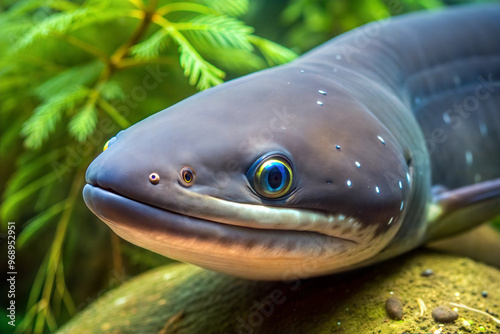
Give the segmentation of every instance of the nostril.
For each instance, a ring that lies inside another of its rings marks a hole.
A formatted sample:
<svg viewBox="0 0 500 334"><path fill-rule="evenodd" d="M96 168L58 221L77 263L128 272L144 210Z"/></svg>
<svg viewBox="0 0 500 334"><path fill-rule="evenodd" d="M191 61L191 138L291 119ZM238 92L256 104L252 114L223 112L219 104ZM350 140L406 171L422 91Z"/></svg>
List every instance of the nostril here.
<svg viewBox="0 0 500 334"><path fill-rule="evenodd" d="M406 162L407 166L410 166L412 162L412 155L410 150L408 149L407 148L404 152L404 158Z"/></svg>
<svg viewBox="0 0 500 334"><path fill-rule="evenodd" d="M160 181L160 176L156 173L151 173L149 176L149 181L153 184L155 185L159 183Z"/></svg>

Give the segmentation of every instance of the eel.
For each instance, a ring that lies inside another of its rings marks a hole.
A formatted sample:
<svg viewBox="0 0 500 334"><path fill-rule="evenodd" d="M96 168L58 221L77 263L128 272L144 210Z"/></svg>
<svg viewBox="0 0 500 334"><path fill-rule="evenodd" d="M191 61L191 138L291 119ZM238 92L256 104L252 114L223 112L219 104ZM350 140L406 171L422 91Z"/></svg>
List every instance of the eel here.
<svg viewBox="0 0 500 334"><path fill-rule="evenodd" d="M250 74L198 93L120 132L106 143L104 150L88 167L83 195L87 206L119 236L137 245L171 258L230 275L257 280L286 280L292 277L306 278L345 271L373 264L409 251L425 243L466 230L500 214L500 5L491 4L478 6L459 6L444 10L410 14L370 23L339 36L287 64Z"/></svg>

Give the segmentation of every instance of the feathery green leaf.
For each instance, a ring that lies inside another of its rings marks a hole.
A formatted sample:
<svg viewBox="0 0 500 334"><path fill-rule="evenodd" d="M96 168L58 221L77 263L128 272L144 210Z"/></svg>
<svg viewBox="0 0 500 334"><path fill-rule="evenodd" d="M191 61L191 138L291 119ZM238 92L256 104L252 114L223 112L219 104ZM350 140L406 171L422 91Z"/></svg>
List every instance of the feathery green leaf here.
<svg viewBox="0 0 500 334"><path fill-rule="evenodd" d="M267 67L267 65L263 58L252 52L245 50L232 48L228 49L212 48L205 48L196 46L197 48L204 57L209 60L217 66L223 67L228 70L237 73L247 74L247 73L263 69Z"/></svg>
<svg viewBox="0 0 500 334"><path fill-rule="evenodd" d="M144 58L148 59L153 58L159 55L165 48L168 44L168 36L170 32L165 29L161 29L156 32L150 37L146 40L136 45L131 48L131 53L139 57L140 58Z"/></svg>
<svg viewBox="0 0 500 334"><path fill-rule="evenodd" d="M82 110L77 113L71 120L69 124L69 131L77 140L81 142L85 141L88 136L94 131L97 123L97 111L96 107L94 103L89 103L84 106Z"/></svg>
<svg viewBox="0 0 500 334"><path fill-rule="evenodd" d="M52 34L63 34L91 25L117 19L125 16L129 13L129 9L119 8L110 8L94 6L95 7L81 7L71 11L58 13L51 15L33 27L25 34L24 34L14 46L14 51L19 51L40 40Z"/></svg>
<svg viewBox="0 0 500 334"><path fill-rule="evenodd" d="M100 85L99 90L100 95L105 99L107 100L122 99L126 96L122 89L120 85L117 81L114 81L110 80Z"/></svg>
<svg viewBox="0 0 500 334"><path fill-rule="evenodd" d="M238 16L243 14L247 12L249 3L248 0L203 0L203 2L209 7L214 9L219 12L223 14L227 14L233 16Z"/></svg>
<svg viewBox="0 0 500 334"><path fill-rule="evenodd" d="M52 97L60 94L67 90L72 90L76 84L83 86L92 83L92 81L96 80L104 67L103 63L98 61L94 61L89 63L82 65L72 67L62 72L48 80L39 86L36 91L39 97L46 100Z"/></svg>
<svg viewBox="0 0 500 334"><path fill-rule="evenodd" d="M232 47L244 49L249 51L253 49L252 45L248 40L249 35L253 32L253 28L246 26L243 22L231 17L224 16L200 15L186 22L175 23L175 26L178 30L187 32L191 38L195 39L200 45L206 46L210 46L214 48L227 48Z"/></svg>
<svg viewBox="0 0 500 334"><path fill-rule="evenodd" d="M256 46L260 51L263 55L267 62L271 66L288 62L296 58L298 55L294 52L280 45L263 38L261 38L253 35L248 38L250 38L250 42Z"/></svg>
<svg viewBox="0 0 500 334"><path fill-rule="evenodd" d="M50 8L59 11L75 10L79 6L66 0L23 0L25 1L20 1L12 6L7 13L9 18L15 16L25 14L30 11L38 9L45 10Z"/></svg>
<svg viewBox="0 0 500 334"><path fill-rule="evenodd" d="M199 90L203 90L219 84L223 82L222 78L224 77L225 73L202 58L199 54L192 46L179 32L173 35L174 40L179 44L180 60L180 64L184 70L184 74L189 77L189 83L194 86L195 84Z"/></svg>
<svg viewBox="0 0 500 334"><path fill-rule="evenodd" d="M34 113L23 126L22 133L25 137L25 145L29 148L39 148L48 135L54 131L56 123L60 120L63 111L73 108L83 100L87 95L89 91L86 87L76 85L62 93L54 96L48 99L37 107L34 112Z"/></svg>

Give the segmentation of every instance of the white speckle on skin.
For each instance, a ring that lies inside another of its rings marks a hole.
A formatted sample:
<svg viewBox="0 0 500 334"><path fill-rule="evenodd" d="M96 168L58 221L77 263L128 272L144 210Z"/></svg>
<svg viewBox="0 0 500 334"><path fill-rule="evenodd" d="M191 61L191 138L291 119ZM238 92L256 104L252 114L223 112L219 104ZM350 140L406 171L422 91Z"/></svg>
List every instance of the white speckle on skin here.
<svg viewBox="0 0 500 334"><path fill-rule="evenodd" d="M319 101L316 101L317 104L321 106L323 106L323 102Z"/></svg>
<svg viewBox="0 0 500 334"><path fill-rule="evenodd" d="M333 72L337 72L338 70L339 69L335 68L334 67Z"/></svg>
<svg viewBox="0 0 500 334"><path fill-rule="evenodd" d="M399 188L402 189L402 183L403 182L399 181Z"/></svg>
<svg viewBox="0 0 500 334"><path fill-rule="evenodd" d="M337 54L335 58L338 60L341 60L342 58L343 57L339 54Z"/></svg>
<svg viewBox="0 0 500 334"><path fill-rule="evenodd" d="M302 68L300 71L300 73L304 73L305 72Z"/></svg>
<svg viewBox="0 0 500 334"><path fill-rule="evenodd" d="M392 222L394 217L391 217L387 225L390 225Z"/></svg>
<svg viewBox="0 0 500 334"><path fill-rule="evenodd" d="M348 187L351 187L352 185L352 184L351 180L347 180L347 182L346 182Z"/></svg>
<svg viewBox="0 0 500 334"><path fill-rule="evenodd" d="M385 141L381 136L377 136L377 137L381 143L385 145Z"/></svg>
<svg viewBox="0 0 500 334"><path fill-rule="evenodd" d="M361 164L357 161L355 161L355 165L359 168L361 168Z"/></svg>
<svg viewBox="0 0 500 334"><path fill-rule="evenodd" d="M339 215L338 217L339 218L337 219L341 221L345 219L345 216L343 215Z"/></svg>
<svg viewBox="0 0 500 334"><path fill-rule="evenodd" d="M451 123L451 119L448 112L444 112L446 113L443 113L443 119L446 124L450 124Z"/></svg>
<svg viewBox="0 0 500 334"><path fill-rule="evenodd" d="M409 173L407 172L406 174L407 178L407 182L410 183L411 181Z"/></svg>
<svg viewBox="0 0 500 334"><path fill-rule="evenodd" d="M380 190L378 186L375 187L376 193L380 193Z"/></svg>
<svg viewBox="0 0 500 334"><path fill-rule="evenodd" d="M480 126L480 131L482 136L485 137L488 135L488 131L487 127L485 123L480 123L479 128Z"/></svg>
<svg viewBox="0 0 500 334"><path fill-rule="evenodd" d="M466 163L468 166L472 165L473 161L473 155L471 151L466 151L465 154Z"/></svg>
<svg viewBox="0 0 500 334"><path fill-rule="evenodd" d="M324 95L328 94L326 92L322 90L318 90L319 93L323 95Z"/></svg>

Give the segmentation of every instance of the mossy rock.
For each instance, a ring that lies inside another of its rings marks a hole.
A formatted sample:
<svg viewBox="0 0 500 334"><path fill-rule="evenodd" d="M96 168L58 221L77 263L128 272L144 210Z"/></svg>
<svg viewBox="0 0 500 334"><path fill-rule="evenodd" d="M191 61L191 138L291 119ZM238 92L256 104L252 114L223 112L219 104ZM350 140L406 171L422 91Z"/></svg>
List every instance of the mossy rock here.
<svg viewBox="0 0 500 334"><path fill-rule="evenodd" d="M500 270L466 258L423 250L418 251L379 265L349 273L305 280L293 280L285 282L262 282L245 280L223 275L185 264L178 264L157 268L135 278L103 296L80 313L61 329L60 333L287 333L434 333L441 325L432 318L431 313L434 308L454 302L494 314L500 313ZM458 320L443 325L443 333L500 333L500 325L484 315L460 308ZM386 313L385 302L389 297L397 297L403 304L403 320L391 320ZM427 310L421 315L418 299L424 302ZM420 274L429 268L434 273L428 277ZM464 327L464 320L468 321L470 327ZM482 291L487 291L487 297L483 296Z"/></svg>

